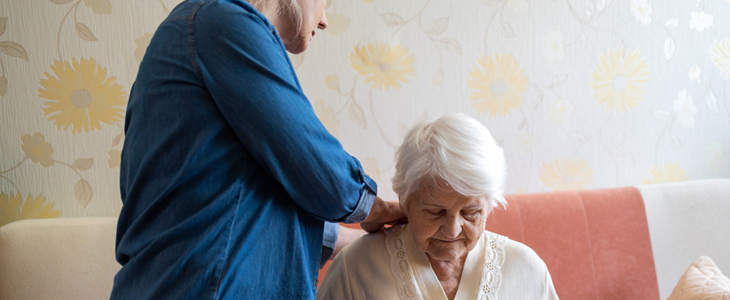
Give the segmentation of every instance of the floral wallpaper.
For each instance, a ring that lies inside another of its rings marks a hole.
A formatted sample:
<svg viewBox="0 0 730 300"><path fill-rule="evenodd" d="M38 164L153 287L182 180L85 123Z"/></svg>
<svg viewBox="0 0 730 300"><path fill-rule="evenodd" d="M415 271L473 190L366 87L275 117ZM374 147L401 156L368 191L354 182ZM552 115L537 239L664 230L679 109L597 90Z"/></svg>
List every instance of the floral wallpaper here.
<svg viewBox="0 0 730 300"><path fill-rule="evenodd" d="M730 0L696 0L676 2L638 0L471 0L458 1L330 0L327 5L328 30L316 36L306 53L290 57L304 89L323 124L355 156L378 183L381 196L395 201L390 180L394 173L393 156L409 126L424 116L461 111L481 121L504 148L508 164L507 193L525 193L572 189L599 188L730 176L730 17ZM118 180L125 106L137 69L156 27L180 0L54 0L20 1L0 1L0 140L0 226L18 219L117 215L121 207Z"/></svg>

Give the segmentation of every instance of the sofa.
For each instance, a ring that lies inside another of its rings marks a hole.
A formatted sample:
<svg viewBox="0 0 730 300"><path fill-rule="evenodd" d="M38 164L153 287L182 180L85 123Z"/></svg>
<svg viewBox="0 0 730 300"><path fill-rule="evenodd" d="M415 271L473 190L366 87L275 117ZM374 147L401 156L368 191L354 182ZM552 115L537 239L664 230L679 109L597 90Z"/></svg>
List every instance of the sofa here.
<svg viewBox="0 0 730 300"><path fill-rule="evenodd" d="M508 208L495 210L488 220L487 229L531 246L543 259L549 268L560 299L666 299L690 264L702 255L712 258L720 270L730 274L730 179L708 179L692 181L618 188L511 195L507 197ZM0 299L16 300L31 299L108 299L112 287L114 274L120 269L114 258L116 217L80 218L23 220L0 227ZM326 267L320 273L320 282L326 271Z"/></svg>

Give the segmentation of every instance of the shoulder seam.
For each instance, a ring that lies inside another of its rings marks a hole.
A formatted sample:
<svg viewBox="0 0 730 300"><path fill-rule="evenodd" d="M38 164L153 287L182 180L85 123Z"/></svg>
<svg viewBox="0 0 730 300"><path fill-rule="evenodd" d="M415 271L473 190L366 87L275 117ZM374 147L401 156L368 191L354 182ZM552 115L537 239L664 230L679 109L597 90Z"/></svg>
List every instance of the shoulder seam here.
<svg viewBox="0 0 730 300"><path fill-rule="evenodd" d="M205 0L207 1L202 1L193 9L191 14L189 17L189 42L191 53L191 62L196 72L201 78L203 77L201 68L199 63L197 59L197 53L195 39L195 29L194 31L195 20L197 13L202 6L214 0Z"/></svg>

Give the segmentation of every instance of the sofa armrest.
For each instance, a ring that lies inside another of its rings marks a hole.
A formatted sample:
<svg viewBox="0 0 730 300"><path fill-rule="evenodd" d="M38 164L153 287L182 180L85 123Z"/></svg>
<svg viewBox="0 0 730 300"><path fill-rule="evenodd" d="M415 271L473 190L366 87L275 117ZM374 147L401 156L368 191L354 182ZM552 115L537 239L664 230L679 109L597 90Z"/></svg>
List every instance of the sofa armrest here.
<svg viewBox="0 0 730 300"><path fill-rule="evenodd" d="M691 181L637 186L644 200L656 269L657 277L661 299L666 299L670 294L687 267L702 255L709 256L723 272L730 272L730 179L708 179Z"/></svg>
<svg viewBox="0 0 730 300"><path fill-rule="evenodd" d="M12 299L16 300L35 299L109 299L113 285L113 278L121 266L114 260L117 217L38 219L17 221L0 227L0 299Z"/></svg>

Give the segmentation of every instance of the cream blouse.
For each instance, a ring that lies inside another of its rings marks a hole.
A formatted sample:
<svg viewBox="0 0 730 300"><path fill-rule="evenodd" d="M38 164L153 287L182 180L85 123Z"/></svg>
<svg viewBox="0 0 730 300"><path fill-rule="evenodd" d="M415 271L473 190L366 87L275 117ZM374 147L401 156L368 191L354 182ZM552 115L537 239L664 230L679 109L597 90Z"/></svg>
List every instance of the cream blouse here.
<svg viewBox="0 0 730 300"><path fill-rule="evenodd" d="M317 299L375 299L379 300L396 299L422 299L447 300L446 295L424 252L417 248L408 225L401 225L362 237L346 247L336 256L317 292ZM466 299L558 299L549 273L545 264L532 249L520 243L485 230L474 249L468 253L455 299L459 300Z"/></svg>

